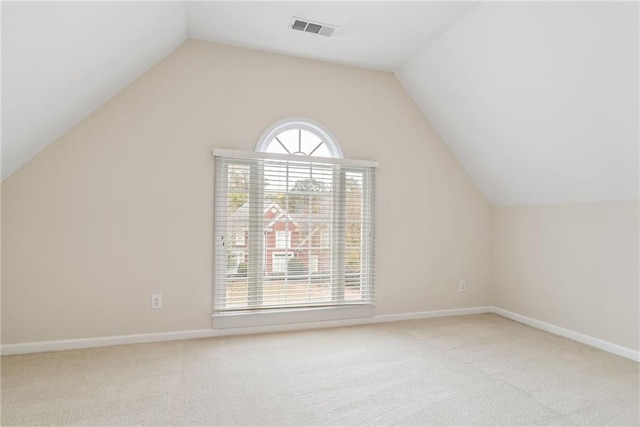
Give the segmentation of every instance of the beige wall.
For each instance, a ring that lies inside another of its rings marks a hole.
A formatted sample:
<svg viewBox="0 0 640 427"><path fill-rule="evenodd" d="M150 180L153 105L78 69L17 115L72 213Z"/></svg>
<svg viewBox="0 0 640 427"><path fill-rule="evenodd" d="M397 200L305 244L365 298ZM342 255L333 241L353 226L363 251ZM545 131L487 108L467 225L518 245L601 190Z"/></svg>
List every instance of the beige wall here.
<svg viewBox="0 0 640 427"><path fill-rule="evenodd" d="M377 225L377 314L384 314L488 305L492 209L391 74L200 42L188 41L2 183L2 344L210 328L211 322L213 167L213 147L252 150L258 137L272 122L290 116L305 116L324 124L339 139L346 157L378 160ZM163 293L164 309L150 310L150 294ZM468 292L458 292L459 279L467 280Z"/></svg>
<svg viewBox="0 0 640 427"><path fill-rule="evenodd" d="M639 350L639 251L638 247L639 227L639 201L619 201L550 206L495 208L492 267L492 303L507 310L633 349Z"/></svg>
<svg viewBox="0 0 640 427"><path fill-rule="evenodd" d="M211 324L213 147L252 150L260 133L274 121L290 116L306 116L325 125L340 141L346 157L379 160L377 203L377 314L491 305L638 350L639 202L614 202L492 209L391 74L276 55L190 40L2 183L2 344L209 328ZM150 293L163 293L164 309L150 310ZM460 294L458 280L466 279L469 290Z"/></svg>

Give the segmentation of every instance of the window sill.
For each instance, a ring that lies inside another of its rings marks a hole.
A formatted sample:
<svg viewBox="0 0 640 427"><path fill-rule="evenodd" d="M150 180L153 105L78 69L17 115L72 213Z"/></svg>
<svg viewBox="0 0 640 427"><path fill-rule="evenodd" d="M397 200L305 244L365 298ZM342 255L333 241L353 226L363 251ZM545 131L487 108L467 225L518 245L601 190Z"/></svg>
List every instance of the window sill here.
<svg viewBox="0 0 640 427"><path fill-rule="evenodd" d="M372 317L374 314L374 305L353 305L355 306L310 308L262 311L252 312L230 313L220 313L212 315L213 323L213 329L237 328L297 323L301 323L348 319Z"/></svg>

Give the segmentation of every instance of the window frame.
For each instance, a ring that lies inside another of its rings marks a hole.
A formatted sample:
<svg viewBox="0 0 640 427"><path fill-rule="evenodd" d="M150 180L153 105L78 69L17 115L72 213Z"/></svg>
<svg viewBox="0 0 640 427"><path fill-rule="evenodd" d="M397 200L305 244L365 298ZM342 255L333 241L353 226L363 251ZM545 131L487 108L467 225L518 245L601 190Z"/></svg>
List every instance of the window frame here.
<svg viewBox="0 0 640 427"><path fill-rule="evenodd" d="M276 230L275 233L274 249L291 249L291 241L292 231L288 230ZM279 237L284 237L284 240Z"/></svg>
<svg viewBox="0 0 640 427"><path fill-rule="evenodd" d="M303 117L294 117L277 121L267 128L260 137L255 147L255 152L268 153L267 148L275 137L284 132L289 130L300 129L308 131L320 138L327 146L332 158L343 158L343 153L338 141L332 133L318 123L310 119ZM313 156L319 159L320 157Z"/></svg>
<svg viewBox="0 0 640 427"><path fill-rule="evenodd" d="M344 208L346 192L346 177L351 167L378 168L378 162L366 160L351 160L342 158L342 149L334 136L320 125L306 118L291 118L276 122L264 132L258 141L255 152L246 152L234 150L214 150L214 156L244 159L248 161L258 160L283 160L306 163L340 165L339 173L334 173L333 186L334 202ZM247 311L218 311L213 300L213 328L266 326L279 324L336 320L374 316L375 297L373 270L375 241L373 232L375 221L375 192L365 188L365 183L375 185L375 174L372 174L370 183L363 175L363 225L365 221L364 215L371 215L369 228L363 227L361 233L369 233L368 244L362 244L362 265L360 274L364 277L366 268L370 268L367 285L361 277L361 286L369 286L365 292L369 292L372 298L366 302L347 303L344 298L345 276L333 290L343 295L333 295L342 301L339 305L296 307L268 308L263 310L258 307ZM311 132L325 144L332 157L323 157L312 155L277 154L265 151L273 139L281 133L293 129L301 129ZM263 230L255 226L249 229L246 236L247 254L254 253L256 249L261 250L262 255L248 261L248 280L258 284L260 275L264 269L266 250L286 251L290 248L267 248ZM261 168L249 167L250 182L249 193L253 200L249 208L249 217L253 218L261 213L264 202L264 189L254 183L264 181L264 171L256 170ZM346 254L346 243L342 242L340 250L342 257L334 257L332 271L341 270L345 274ZM226 210L226 197L215 196L214 211ZM227 271L217 271L214 267L214 280L224 279ZM216 183L216 191L227 193L226 183ZM339 227L332 227L334 235L331 237L334 242L342 240L335 238ZM215 241L214 252L220 250L220 242ZM219 225L215 224L216 239L220 232Z"/></svg>
<svg viewBox="0 0 640 427"><path fill-rule="evenodd" d="M235 242L234 241L235 246L240 247L244 246L245 244L245 235L244 231L240 231L242 232L236 232L235 239L234 238Z"/></svg>
<svg viewBox="0 0 640 427"><path fill-rule="evenodd" d="M374 315L375 297L372 302L323 306L270 308L262 310L258 308L248 311L217 311L214 304L212 317L214 329L238 327L266 326L280 324L322 321L369 317ZM340 165L340 174L344 177L354 167L377 168L379 162L364 160L353 160L334 158L307 157L267 153L243 152L244 151L216 149L213 156L237 159L240 164L244 161L268 159L292 161L296 163L314 163ZM369 245L363 245L363 263L374 263L375 240L373 227L375 223L375 192L364 187L364 183L375 185L375 174L372 181L363 179L363 195L368 194L363 199L363 212L372 216L369 220L371 229L363 229L362 233L370 233ZM261 254L266 253L262 226L250 226L248 234L248 254L257 253L251 248L252 244L262 245ZM250 215L262 216L264 209L263 191L255 185L250 185L249 193L254 195L254 201L250 206ZM258 256L248 262L248 279L260 283L259 276L263 270L264 256ZM216 235L214 251L224 250L217 236L226 234L226 224L216 223L214 227ZM249 167L252 182L263 182L264 178L260 168ZM215 196L215 211L226 211L227 198ZM219 284L226 279L226 272L222 269L213 270ZM227 192L226 179L216 183L216 191ZM370 292L374 293L374 279L372 276L368 284ZM368 268L373 274L373 265L363 265L363 273ZM344 291L344 281L337 287L339 293ZM343 258L342 265L347 261Z"/></svg>

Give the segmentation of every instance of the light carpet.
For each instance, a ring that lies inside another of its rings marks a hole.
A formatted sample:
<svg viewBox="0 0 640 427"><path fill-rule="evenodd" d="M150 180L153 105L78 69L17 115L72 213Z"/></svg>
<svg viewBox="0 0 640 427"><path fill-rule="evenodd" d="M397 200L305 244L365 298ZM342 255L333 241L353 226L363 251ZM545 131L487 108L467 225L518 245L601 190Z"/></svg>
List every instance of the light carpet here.
<svg viewBox="0 0 640 427"><path fill-rule="evenodd" d="M489 314L295 332L192 340L2 357L1 421L3 425L294 425L639 425L638 363Z"/></svg>

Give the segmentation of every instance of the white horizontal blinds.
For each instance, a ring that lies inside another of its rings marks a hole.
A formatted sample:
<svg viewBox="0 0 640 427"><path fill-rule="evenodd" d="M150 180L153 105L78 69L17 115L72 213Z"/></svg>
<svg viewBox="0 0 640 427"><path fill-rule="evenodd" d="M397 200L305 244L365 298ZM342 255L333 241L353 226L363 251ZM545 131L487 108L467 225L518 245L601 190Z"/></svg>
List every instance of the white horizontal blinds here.
<svg viewBox="0 0 640 427"><path fill-rule="evenodd" d="M323 158L321 163L295 156L278 156L274 158L256 158L255 153L245 156L237 152L232 155L215 155L216 211L215 215L216 227L214 307L217 312L224 311L374 303L373 216L374 169L370 166L352 166L332 163Z"/></svg>

